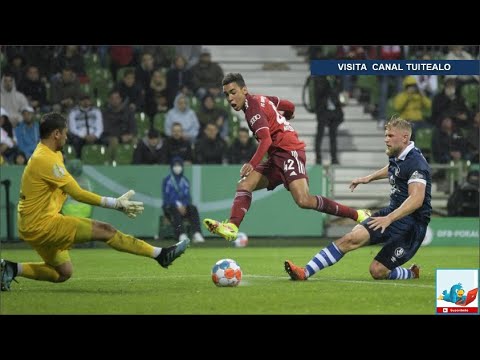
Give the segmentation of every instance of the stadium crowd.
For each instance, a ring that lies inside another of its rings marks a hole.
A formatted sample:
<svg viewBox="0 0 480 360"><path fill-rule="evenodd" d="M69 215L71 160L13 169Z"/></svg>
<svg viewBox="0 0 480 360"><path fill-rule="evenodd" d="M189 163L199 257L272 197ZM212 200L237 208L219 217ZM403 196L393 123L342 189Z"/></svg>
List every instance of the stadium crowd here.
<svg viewBox="0 0 480 360"><path fill-rule="evenodd" d="M43 114L50 111L62 112L68 119L69 138L65 153L66 160L73 158L82 159L85 164L170 164L174 156L180 156L188 163L206 164L241 163L248 161L256 149L256 144L250 136L248 130L239 128L239 119L231 110L222 93L221 83L224 73L220 65L212 60L210 50L200 45L164 46L89 46L68 45L64 46L2 46L0 55L1 69L1 129L0 163L24 165L39 139L38 124Z"/></svg>

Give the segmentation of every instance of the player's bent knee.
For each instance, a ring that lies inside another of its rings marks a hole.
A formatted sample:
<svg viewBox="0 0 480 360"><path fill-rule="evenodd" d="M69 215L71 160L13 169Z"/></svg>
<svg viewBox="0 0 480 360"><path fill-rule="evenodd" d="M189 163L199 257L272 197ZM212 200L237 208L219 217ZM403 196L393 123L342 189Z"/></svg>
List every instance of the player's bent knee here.
<svg viewBox="0 0 480 360"><path fill-rule="evenodd" d="M373 279L378 280L383 280L387 278L388 272L389 271L386 267L381 264L377 262L373 262L370 266L370 273Z"/></svg>
<svg viewBox="0 0 480 360"><path fill-rule="evenodd" d="M55 268L55 269L59 275L59 277L55 282L59 283L64 282L71 278L73 274L73 267L71 263L65 263Z"/></svg>
<svg viewBox="0 0 480 360"><path fill-rule="evenodd" d="M60 276L56 281L57 283L61 283L66 281L70 278L72 274L67 274L69 275L60 275Z"/></svg>

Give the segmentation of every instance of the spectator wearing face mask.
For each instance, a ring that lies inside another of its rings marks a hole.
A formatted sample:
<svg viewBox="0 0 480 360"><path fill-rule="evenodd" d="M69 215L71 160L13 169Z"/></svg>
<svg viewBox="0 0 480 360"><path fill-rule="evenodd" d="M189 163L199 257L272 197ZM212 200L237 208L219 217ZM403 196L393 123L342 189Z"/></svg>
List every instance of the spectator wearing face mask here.
<svg viewBox="0 0 480 360"><path fill-rule="evenodd" d="M183 159L179 157L173 157L171 164L171 172L168 176L164 178L162 187L163 191L163 204L162 208L166 217L171 223L173 227L176 239L182 241L189 238L183 225L183 220L186 219L191 223L193 235L193 243L203 243L205 241L201 233L200 226L199 214L196 206L192 204L189 180L183 175Z"/></svg>
<svg viewBox="0 0 480 360"><path fill-rule="evenodd" d="M456 126L462 128L466 128L470 126L472 117L464 98L459 92L455 78L449 78L445 80L443 91L439 93L433 98L432 111L432 122L438 126L443 117L447 116L451 118Z"/></svg>

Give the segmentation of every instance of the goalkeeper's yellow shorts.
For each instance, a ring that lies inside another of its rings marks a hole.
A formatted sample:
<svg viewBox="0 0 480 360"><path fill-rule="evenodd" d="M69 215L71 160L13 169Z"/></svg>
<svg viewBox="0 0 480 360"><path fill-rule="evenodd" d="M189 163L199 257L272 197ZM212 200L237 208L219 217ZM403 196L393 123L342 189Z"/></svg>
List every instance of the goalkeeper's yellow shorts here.
<svg viewBox="0 0 480 360"><path fill-rule="evenodd" d="M87 242L92 240L92 232L93 220L85 218L66 216L59 214L51 218L46 226L41 227L41 231L19 232L20 237L27 242L33 247L46 263L52 266L57 266L71 260L68 251L75 243L80 243Z"/></svg>

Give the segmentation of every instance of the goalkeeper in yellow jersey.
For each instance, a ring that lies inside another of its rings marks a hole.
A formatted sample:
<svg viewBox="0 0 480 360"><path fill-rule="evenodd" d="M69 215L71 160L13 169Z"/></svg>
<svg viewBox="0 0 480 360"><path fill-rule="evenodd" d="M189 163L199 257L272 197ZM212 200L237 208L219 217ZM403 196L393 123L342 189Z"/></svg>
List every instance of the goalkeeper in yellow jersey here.
<svg viewBox="0 0 480 360"><path fill-rule="evenodd" d="M65 117L58 113L48 113L43 116L40 126L40 140L26 167L22 176L18 209L18 231L21 239L29 243L44 260L39 263L17 263L0 258L0 269L1 291L9 291L12 280L19 276L36 280L55 282L64 282L72 276L73 267L68 251L74 244L92 241L102 241L117 250L155 259L162 267L166 268L185 251L189 243L188 238L172 246L165 248L154 247L147 243L132 236L124 234L109 224L91 219L66 216L59 213L68 195L80 202L120 210L132 219L143 212L143 202L129 200L135 193L132 189L118 198L104 197L82 189L65 168L61 151L67 140L67 125Z"/></svg>

